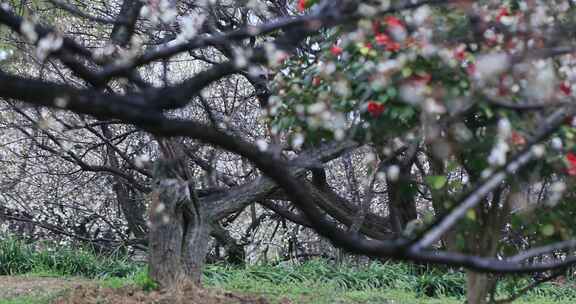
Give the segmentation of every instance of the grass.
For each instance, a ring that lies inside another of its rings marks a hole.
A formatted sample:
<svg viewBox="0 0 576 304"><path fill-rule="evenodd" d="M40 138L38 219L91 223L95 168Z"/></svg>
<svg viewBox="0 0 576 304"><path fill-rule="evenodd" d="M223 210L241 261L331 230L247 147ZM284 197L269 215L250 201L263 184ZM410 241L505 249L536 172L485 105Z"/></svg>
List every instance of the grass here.
<svg viewBox="0 0 576 304"><path fill-rule="evenodd" d="M278 302L286 298L298 303L340 303L345 304L372 303L441 304L462 303L465 295L465 278L463 273L440 267L432 267L399 263L374 263L361 267L346 265L336 266L322 260L317 260L298 265L256 265L245 267L234 267L226 265L208 265L204 271L204 283L207 287L242 293L258 294ZM88 249L43 245L41 249L18 240L7 239L0 242L0 275L15 275L65 277L80 277L93 280L105 287L118 288L128 285L135 285L146 290L156 289L155 283L150 279L144 266L133 263L125 256L119 254L103 256L94 253ZM576 303L576 291L571 284L560 286L548 283L533 290L515 303L527 304ZM529 279L520 277L507 279L499 284L498 294L501 298L530 283ZM0 304L48 303L51 298L48 294L38 297L30 296L7 300L0 300Z"/></svg>
<svg viewBox="0 0 576 304"><path fill-rule="evenodd" d="M298 303L419 303L427 304L442 303L462 303L465 296L465 279L463 273L436 267L430 267L399 263L375 263L359 268L347 265L335 266L321 260L316 260L301 265L284 267L268 265L258 265L245 268L236 268L223 265L210 265L205 269L204 280L207 285L231 291L260 294L270 299L280 300L285 297ZM549 283L533 290L515 303L545 304L550 303L576 303L576 291L571 285L559 286ZM499 285L499 296L504 297L530 283L528 278L510 278Z"/></svg>
<svg viewBox="0 0 576 304"><path fill-rule="evenodd" d="M40 304L49 303L55 297L51 296L21 296L23 297L19 297L11 299L0 299L0 304Z"/></svg>
<svg viewBox="0 0 576 304"><path fill-rule="evenodd" d="M138 271L140 266L129 261L128 258L119 254L114 255L100 256L95 254L90 250L83 248L74 248L59 246L55 246L48 243L40 244L43 249L38 250L37 245L35 246L26 243L20 240L8 238L4 240L0 241L0 275L13 275L29 273L44 274L66 276L81 276L89 278L124 277L130 276Z"/></svg>

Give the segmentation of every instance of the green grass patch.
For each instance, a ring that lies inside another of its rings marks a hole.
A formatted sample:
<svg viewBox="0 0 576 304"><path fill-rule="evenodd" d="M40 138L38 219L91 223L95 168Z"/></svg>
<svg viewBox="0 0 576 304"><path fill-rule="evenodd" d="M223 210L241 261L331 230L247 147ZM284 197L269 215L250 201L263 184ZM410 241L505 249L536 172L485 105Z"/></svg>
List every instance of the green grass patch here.
<svg viewBox="0 0 576 304"><path fill-rule="evenodd" d="M246 267L235 267L227 265L207 265L204 271L204 283L206 287L241 293L257 294L279 302L286 297L297 303L405 303L409 304L462 303L465 297L465 273L442 267L434 267L401 263L382 263L376 262L360 267L349 265L335 265L323 260L315 260L296 265L287 264L275 265L254 265ZM145 290L152 290L158 287L149 277L145 265L133 263L124 255L99 255L88 249L51 246L47 243L37 247L19 240L10 239L0 240L0 275L14 275L62 277L68 278L79 277L90 279L105 287L118 288L133 284ZM535 304L562 303L576 303L576 290L572 281L565 285L545 284L531 291L515 303ZM529 284L531 280L525 277L511 278L501 281L498 286L498 292L500 299ZM0 300L0 304L25 303L46 303L50 300L33 296L7 300Z"/></svg>
<svg viewBox="0 0 576 304"><path fill-rule="evenodd" d="M35 244L33 245L17 239L9 238L4 240L0 241L0 275L9 275L28 274L32 273L45 276L81 276L89 278L124 277L130 276L137 272L141 266L131 262L127 257L120 254L112 255L98 255L88 249L80 247L76 248L58 246L48 243ZM37 247L43 248L39 251Z"/></svg>

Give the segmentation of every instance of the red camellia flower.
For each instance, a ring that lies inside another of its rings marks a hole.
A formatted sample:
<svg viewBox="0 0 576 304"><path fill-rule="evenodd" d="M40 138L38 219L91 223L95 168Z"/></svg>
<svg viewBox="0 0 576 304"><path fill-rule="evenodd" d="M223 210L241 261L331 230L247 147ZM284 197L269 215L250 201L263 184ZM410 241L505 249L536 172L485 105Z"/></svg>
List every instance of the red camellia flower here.
<svg viewBox="0 0 576 304"><path fill-rule="evenodd" d="M299 12L302 12L306 10L308 4L308 0L299 0L298 3L297 8Z"/></svg>
<svg viewBox="0 0 576 304"><path fill-rule="evenodd" d="M313 76L312 82L313 86L319 86L321 83L321 78L317 76L315 76L314 78Z"/></svg>
<svg viewBox="0 0 576 304"><path fill-rule="evenodd" d="M331 54L335 56L340 56L338 55L342 54L343 50L342 48L336 45L335 45L333 46L332 46L330 50Z"/></svg>
<svg viewBox="0 0 576 304"><path fill-rule="evenodd" d="M395 42L390 42L386 47L387 50L391 52L396 52L400 50L401 49L401 45L399 43Z"/></svg>
<svg viewBox="0 0 576 304"><path fill-rule="evenodd" d="M368 104L367 110L373 117L377 117L381 115L384 111L385 110L385 106L382 104L378 103L374 101L369 101Z"/></svg>
<svg viewBox="0 0 576 304"><path fill-rule="evenodd" d="M566 159L568 163L568 167L567 171L568 175L572 176L576 176L576 154L570 152L566 154Z"/></svg>
<svg viewBox="0 0 576 304"><path fill-rule="evenodd" d="M526 139L519 133L515 131L513 131L511 135L511 141L514 145L518 146L522 146L526 144Z"/></svg>
<svg viewBox="0 0 576 304"><path fill-rule="evenodd" d="M571 95L572 91L571 86L566 82L562 82L559 88L562 92L563 93L568 96Z"/></svg>
<svg viewBox="0 0 576 304"><path fill-rule="evenodd" d="M496 20L497 22L501 22L501 19L504 17L510 16L510 12L509 12L508 8L504 7L502 8L501 8L497 16L496 15Z"/></svg>
<svg viewBox="0 0 576 304"><path fill-rule="evenodd" d="M401 46L400 44L392 40L388 35L381 33L375 36L376 43L381 46L385 46L387 51L396 52L400 50Z"/></svg>
<svg viewBox="0 0 576 304"><path fill-rule="evenodd" d="M372 29L375 35L376 34L380 34L381 32L381 22L377 20L374 20L372 23Z"/></svg>
<svg viewBox="0 0 576 304"><path fill-rule="evenodd" d="M468 75L473 76L476 72L476 67L474 63L468 63L468 66L467 64L466 68Z"/></svg>
<svg viewBox="0 0 576 304"><path fill-rule="evenodd" d="M564 124L569 126L572 127L576 126L576 117L574 116L568 116L570 117L566 117L564 121Z"/></svg>
<svg viewBox="0 0 576 304"><path fill-rule="evenodd" d="M464 45L457 47L454 51L454 56L456 60L460 61L464 61L466 58L467 53L466 52L466 47Z"/></svg>
<svg viewBox="0 0 576 304"><path fill-rule="evenodd" d="M429 73L426 73L422 74L416 74L412 76L409 80L414 83L425 85L429 83L431 81L432 77Z"/></svg>
<svg viewBox="0 0 576 304"><path fill-rule="evenodd" d="M404 26L401 20L394 16L389 16L385 18L385 22L388 27L401 27L403 28Z"/></svg>
<svg viewBox="0 0 576 304"><path fill-rule="evenodd" d="M375 37L376 42L378 45L382 45L382 46L386 45L391 42L391 38L387 35L382 33L377 33Z"/></svg>

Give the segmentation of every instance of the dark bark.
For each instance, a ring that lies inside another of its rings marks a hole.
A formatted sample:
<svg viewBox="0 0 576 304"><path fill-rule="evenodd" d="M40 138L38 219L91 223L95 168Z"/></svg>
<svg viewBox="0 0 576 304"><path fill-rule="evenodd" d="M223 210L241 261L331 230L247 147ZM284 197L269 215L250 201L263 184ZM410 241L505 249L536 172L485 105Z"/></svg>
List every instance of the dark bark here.
<svg viewBox="0 0 576 304"><path fill-rule="evenodd" d="M130 191L130 185L118 176L114 175L113 178L114 184L113 189L115 193L117 201L127 223L129 231L133 234L135 238L142 239L146 237L147 231L147 226L144 218L145 208L141 200L134 191ZM115 151L107 144L106 149L107 160L111 167L117 170L121 170L119 161ZM108 140L112 138L111 130L105 125L102 126L103 136Z"/></svg>
<svg viewBox="0 0 576 304"><path fill-rule="evenodd" d="M150 276L162 286L171 286L186 281L191 281L197 284L201 284L201 276L208 248L208 242L210 230L209 222L203 210L198 204L198 200L193 185L193 175L182 160L182 153L180 144L169 140L159 140L163 158L157 162L155 170L156 185L150 210Z"/></svg>
<svg viewBox="0 0 576 304"><path fill-rule="evenodd" d="M211 236L215 238L217 242L223 246L226 252L226 262L235 265L243 265L245 262L245 254L244 245L240 244L230 235L226 229L217 224L213 224L212 227Z"/></svg>

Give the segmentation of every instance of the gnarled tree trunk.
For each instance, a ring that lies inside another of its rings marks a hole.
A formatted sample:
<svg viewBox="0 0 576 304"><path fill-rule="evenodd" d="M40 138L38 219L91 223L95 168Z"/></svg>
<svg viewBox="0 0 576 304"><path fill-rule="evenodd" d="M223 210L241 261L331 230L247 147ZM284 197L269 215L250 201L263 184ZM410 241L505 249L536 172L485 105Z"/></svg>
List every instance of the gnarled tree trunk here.
<svg viewBox="0 0 576 304"><path fill-rule="evenodd" d="M210 231L209 221L201 208L193 187L193 176L184 163L180 158L179 147L176 143L169 141L161 141L160 146L164 157L157 162L155 170L156 188L153 193L150 211L150 226L149 241L150 249L149 264L151 278L164 287L171 286L188 281L200 284L205 257L208 250L208 243Z"/></svg>

